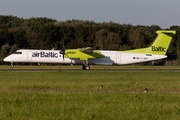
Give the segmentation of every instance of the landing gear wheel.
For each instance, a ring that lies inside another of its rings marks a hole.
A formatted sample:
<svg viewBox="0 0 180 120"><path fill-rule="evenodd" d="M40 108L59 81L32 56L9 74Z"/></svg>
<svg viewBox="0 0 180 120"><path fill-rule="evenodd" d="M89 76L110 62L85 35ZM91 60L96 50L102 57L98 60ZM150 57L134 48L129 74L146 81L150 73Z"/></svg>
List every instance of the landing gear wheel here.
<svg viewBox="0 0 180 120"><path fill-rule="evenodd" d="M11 64L11 68L15 67L14 66L12 62Z"/></svg>
<svg viewBox="0 0 180 120"><path fill-rule="evenodd" d="M90 67L88 66L85 67L86 70L90 70Z"/></svg>
<svg viewBox="0 0 180 120"><path fill-rule="evenodd" d="M82 69L85 70L90 70L90 67L88 66L83 65Z"/></svg>
<svg viewBox="0 0 180 120"><path fill-rule="evenodd" d="M85 65L83 65L82 69L85 70Z"/></svg>

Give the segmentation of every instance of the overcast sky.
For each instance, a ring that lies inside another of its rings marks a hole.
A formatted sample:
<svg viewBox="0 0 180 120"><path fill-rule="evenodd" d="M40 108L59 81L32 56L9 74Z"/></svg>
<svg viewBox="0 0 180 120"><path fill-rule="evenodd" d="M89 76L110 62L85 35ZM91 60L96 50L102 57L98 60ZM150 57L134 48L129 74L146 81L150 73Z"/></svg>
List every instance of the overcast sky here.
<svg viewBox="0 0 180 120"><path fill-rule="evenodd" d="M58 21L72 20L73 19L86 20L98 22L107 22L111 21L122 24L143 25L157 25L164 29L168 28L174 25L180 25L180 0L0 0L0 15L11 15L16 16L22 18L41 17L45 17L55 19Z"/></svg>

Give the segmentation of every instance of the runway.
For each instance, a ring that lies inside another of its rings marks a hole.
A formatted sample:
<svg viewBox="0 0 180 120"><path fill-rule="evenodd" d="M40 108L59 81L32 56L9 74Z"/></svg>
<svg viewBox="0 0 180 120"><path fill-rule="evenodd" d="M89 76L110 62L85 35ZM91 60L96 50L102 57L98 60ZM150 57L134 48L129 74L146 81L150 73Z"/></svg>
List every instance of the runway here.
<svg viewBox="0 0 180 120"><path fill-rule="evenodd" d="M180 69L93 69L89 70L75 69L15 69L11 68L13 69L0 69L0 71L5 71L20 72L44 72L59 71L180 71Z"/></svg>

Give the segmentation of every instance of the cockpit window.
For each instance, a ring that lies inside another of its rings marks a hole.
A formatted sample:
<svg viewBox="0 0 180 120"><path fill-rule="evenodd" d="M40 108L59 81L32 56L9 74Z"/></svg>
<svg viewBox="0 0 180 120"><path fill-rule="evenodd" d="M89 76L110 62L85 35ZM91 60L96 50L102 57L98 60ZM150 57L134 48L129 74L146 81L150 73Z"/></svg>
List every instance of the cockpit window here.
<svg viewBox="0 0 180 120"><path fill-rule="evenodd" d="M22 52L14 52L14 54L22 54Z"/></svg>

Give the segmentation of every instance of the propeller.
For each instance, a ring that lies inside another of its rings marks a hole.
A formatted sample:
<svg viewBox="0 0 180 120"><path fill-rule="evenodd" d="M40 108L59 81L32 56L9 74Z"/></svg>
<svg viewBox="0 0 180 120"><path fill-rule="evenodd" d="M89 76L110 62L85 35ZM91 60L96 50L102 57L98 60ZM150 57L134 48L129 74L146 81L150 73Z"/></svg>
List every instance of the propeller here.
<svg viewBox="0 0 180 120"><path fill-rule="evenodd" d="M65 54L65 47L63 43L63 46L60 52L59 53L63 55L63 60L64 62Z"/></svg>

